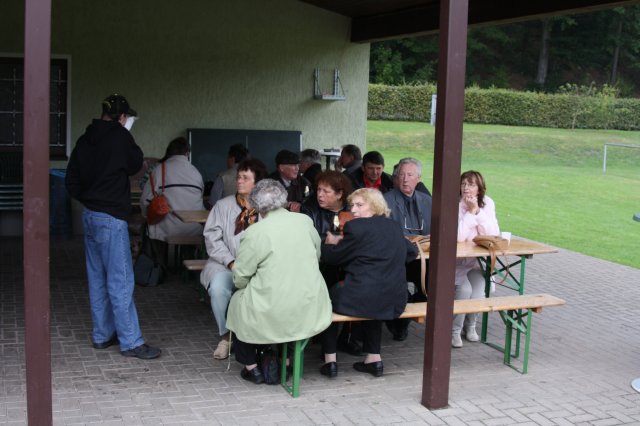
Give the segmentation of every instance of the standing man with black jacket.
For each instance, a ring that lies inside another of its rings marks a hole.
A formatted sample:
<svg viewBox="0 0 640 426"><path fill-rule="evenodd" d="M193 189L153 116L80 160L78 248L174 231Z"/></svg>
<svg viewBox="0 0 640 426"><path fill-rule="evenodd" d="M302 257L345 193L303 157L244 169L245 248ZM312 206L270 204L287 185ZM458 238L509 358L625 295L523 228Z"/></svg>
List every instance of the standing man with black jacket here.
<svg viewBox="0 0 640 426"><path fill-rule="evenodd" d="M119 343L122 355L144 359L152 359L160 356L162 350L145 344L139 326L137 313L133 298L134 284L132 260L130 252L127 218L131 211L131 201L129 177L139 171L142 166L143 154L129 131L137 114L122 95L111 95L102 102L102 119L94 119L76 143L67 168L66 187L70 195L84 205L83 218L85 251L90 301L93 324L92 340L94 349L104 349Z"/></svg>

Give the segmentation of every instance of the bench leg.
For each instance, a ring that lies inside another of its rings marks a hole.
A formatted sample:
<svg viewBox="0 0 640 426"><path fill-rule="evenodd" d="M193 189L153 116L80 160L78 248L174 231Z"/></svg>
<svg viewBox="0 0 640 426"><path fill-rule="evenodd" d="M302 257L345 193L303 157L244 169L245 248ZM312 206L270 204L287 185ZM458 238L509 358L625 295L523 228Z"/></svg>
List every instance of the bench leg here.
<svg viewBox="0 0 640 426"><path fill-rule="evenodd" d="M532 318L534 313L529 310L510 310L505 312L500 312L501 317L505 325L505 340L503 348L490 344L490 346L503 351L503 363L525 375L528 370L528 360L530 344ZM521 370L511 364L511 347L514 328L516 331L516 344L519 349L521 335L524 334L525 338L525 344ZM525 316L526 318L526 325L525 322Z"/></svg>
<svg viewBox="0 0 640 426"><path fill-rule="evenodd" d="M183 258L182 251L182 247L181 245L177 245L175 246L174 255L174 260L173 258L174 266L174 271L177 273L182 265Z"/></svg>
<svg viewBox="0 0 640 426"><path fill-rule="evenodd" d="M292 379L291 377L292 384L289 386L286 379L286 371L287 367L286 365L289 343L283 343L282 346L281 377L281 384L292 397L297 398L300 392L300 379L303 372L304 354L304 350L310 339L304 339L299 341L291 342L293 344L292 369Z"/></svg>

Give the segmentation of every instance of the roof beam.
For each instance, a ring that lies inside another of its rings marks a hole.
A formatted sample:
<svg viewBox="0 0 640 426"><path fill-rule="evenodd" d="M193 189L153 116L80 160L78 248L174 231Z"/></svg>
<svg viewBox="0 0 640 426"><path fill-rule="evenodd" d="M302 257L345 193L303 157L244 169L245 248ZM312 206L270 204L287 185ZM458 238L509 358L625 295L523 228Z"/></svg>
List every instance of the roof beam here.
<svg viewBox="0 0 640 426"><path fill-rule="evenodd" d="M522 1L512 0L498 3L479 0L470 0L468 22L470 27L504 24L567 14L583 13L598 10L640 3L636 0L552 0ZM438 20L440 12L438 3L426 3L422 6L364 17L353 17L352 22L351 42L370 42L379 40L436 33L440 29Z"/></svg>

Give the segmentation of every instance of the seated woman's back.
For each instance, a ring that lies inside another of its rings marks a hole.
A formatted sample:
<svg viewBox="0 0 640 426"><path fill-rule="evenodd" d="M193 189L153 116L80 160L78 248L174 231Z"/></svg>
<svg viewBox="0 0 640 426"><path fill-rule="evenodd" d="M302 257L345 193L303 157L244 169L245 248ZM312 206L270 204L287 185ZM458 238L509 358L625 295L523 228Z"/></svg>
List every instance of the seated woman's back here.
<svg viewBox="0 0 640 426"><path fill-rule="evenodd" d="M331 306L326 286L318 267L320 251L320 239L310 219L305 215L289 212L281 207L268 211L264 219L247 229L242 237L233 272L234 285L239 289L233 296L228 310L227 327L236 333L243 342L259 344L287 342L308 338L324 330L331 322ZM263 183L267 186L276 184L268 179L257 184L255 190L259 191ZM284 188L278 188L283 194L281 206L287 203ZM260 206L254 201L252 192L252 205Z"/></svg>
<svg viewBox="0 0 640 426"><path fill-rule="evenodd" d="M158 193L163 193L167 199L172 210L203 210L203 196L204 185L202 177L198 170L187 159L188 147L184 138L177 138L168 145L167 152L184 152L166 156L161 161L151 172L151 178L146 182L141 195L140 204L142 213L146 218L146 210L153 197L151 182L153 181L153 189ZM168 214L162 221L155 225L148 226L150 238L165 241L170 236L198 235L202 233L202 225L195 223L184 223L176 215ZM163 186L163 164L164 166L164 189Z"/></svg>
<svg viewBox="0 0 640 426"><path fill-rule="evenodd" d="M341 265L346 273L343 285L332 291L341 292L340 297L333 297L334 311L345 314L380 319L392 319L397 317L403 312L407 299L407 285L405 269L405 262L415 256L415 252L409 242L405 239L401 226L394 221L383 216L375 216L367 218L360 218L349 221L345 226L343 239L336 245L324 245L322 249L322 260L328 263Z"/></svg>

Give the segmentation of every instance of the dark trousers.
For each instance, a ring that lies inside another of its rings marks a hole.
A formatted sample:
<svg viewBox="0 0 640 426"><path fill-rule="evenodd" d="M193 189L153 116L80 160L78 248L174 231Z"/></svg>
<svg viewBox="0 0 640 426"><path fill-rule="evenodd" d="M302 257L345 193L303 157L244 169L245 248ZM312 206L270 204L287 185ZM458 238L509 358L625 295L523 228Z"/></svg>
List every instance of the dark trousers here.
<svg viewBox="0 0 640 426"><path fill-rule="evenodd" d="M339 333L338 340L342 341L346 343L354 341L357 342L361 342L363 339L362 322L358 321L354 321L350 322L344 322L342 326L341 332Z"/></svg>
<svg viewBox="0 0 640 426"><path fill-rule="evenodd" d="M360 321L360 327L362 331L363 343L363 352L370 354L379 354L381 345L382 321L376 320ZM320 336L322 347L324 353L336 353L337 349L337 341L338 337L339 323L332 323L330 327L325 330Z"/></svg>
<svg viewBox="0 0 640 426"><path fill-rule="evenodd" d="M427 300L427 294L423 293L421 283L421 274L425 273L425 286L428 294L428 260L426 269L423 273L420 260L419 259L411 262L406 265L406 273L407 281L414 283L416 290L415 295L408 294L408 302L423 302ZM411 320L407 319L398 319L387 321L388 326L393 330L407 329Z"/></svg>
<svg viewBox="0 0 640 426"><path fill-rule="evenodd" d="M251 365L257 363L257 355L258 351L263 345L254 344L248 343L243 342L234 335L234 347L236 360L240 363L244 365Z"/></svg>

